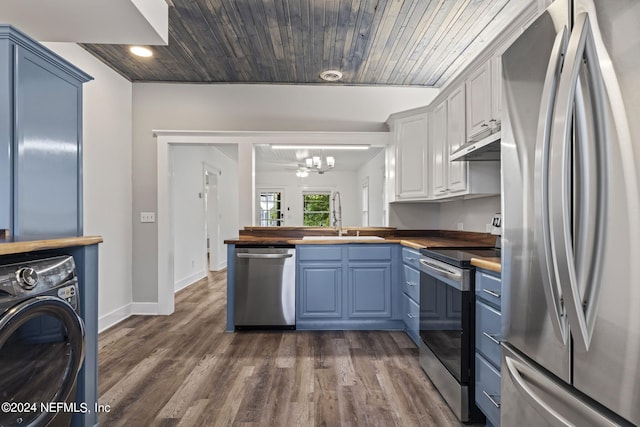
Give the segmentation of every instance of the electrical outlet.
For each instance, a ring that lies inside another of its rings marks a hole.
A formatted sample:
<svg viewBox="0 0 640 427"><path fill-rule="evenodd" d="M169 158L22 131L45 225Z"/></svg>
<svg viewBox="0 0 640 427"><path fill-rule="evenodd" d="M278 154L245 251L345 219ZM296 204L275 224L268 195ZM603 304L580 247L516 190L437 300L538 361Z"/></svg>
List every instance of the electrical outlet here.
<svg viewBox="0 0 640 427"><path fill-rule="evenodd" d="M143 223L154 223L155 221L155 212L141 212L140 215L140 222Z"/></svg>
<svg viewBox="0 0 640 427"><path fill-rule="evenodd" d="M458 222L460 223L457 223L457 230L464 230L464 226L462 222Z"/></svg>

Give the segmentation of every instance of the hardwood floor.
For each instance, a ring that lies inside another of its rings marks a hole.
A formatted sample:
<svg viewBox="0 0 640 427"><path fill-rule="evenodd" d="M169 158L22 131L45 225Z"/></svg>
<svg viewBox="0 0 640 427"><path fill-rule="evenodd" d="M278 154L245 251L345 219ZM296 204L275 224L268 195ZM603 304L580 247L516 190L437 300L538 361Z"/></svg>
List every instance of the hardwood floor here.
<svg viewBox="0 0 640 427"><path fill-rule="evenodd" d="M100 425L105 426L416 426L442 426L459 425L455 417L418 365L418 352L403 332L353 331L309 332L255 332L225 333L226 273L214 273L176 295L176 312L170 316L134 316L99 335L99 404L110 405L110 412L100 413Z"/></svg>

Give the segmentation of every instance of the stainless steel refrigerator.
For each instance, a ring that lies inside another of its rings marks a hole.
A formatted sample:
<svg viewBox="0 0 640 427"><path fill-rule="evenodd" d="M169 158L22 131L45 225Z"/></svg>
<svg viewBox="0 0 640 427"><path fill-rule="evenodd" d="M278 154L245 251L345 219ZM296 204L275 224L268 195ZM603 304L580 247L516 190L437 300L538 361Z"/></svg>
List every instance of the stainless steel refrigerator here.
<svg viewBox="0 0 640 427"><path fill-rule="evenodd" d="M503 346L501 388L501 425L640 425L640 0L556 0L510 47L502 56L505 111L501 145L503 192Z"/></svg>

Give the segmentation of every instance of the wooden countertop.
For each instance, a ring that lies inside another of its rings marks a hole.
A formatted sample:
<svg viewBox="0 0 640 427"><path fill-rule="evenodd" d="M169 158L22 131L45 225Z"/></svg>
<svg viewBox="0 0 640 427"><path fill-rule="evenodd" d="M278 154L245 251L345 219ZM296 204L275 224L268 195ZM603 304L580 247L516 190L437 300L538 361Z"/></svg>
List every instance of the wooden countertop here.
<svg viewBox="0 0 640 427"><path fill-rule="evenodd" d="M477 258L471 258L471 264L477 267L496 272L501 273L501 259L497 257L481 257Z"/></svg>
<svg viewBox="0 0 640 427"><path fill-rule="evenodd" d="M243 235L236 239L224 240L226 244L247 245L295 245L342 244L351 244L356 243L363 244L398 243L404 246L415 249L419 249L433 247L461 247L484 246L490 247L492 245L487 244L483 245L476 241L463 239L457 239L449 237L440 237L436 236L432 237L390 236L381 240L343 239L303 240L299 238L272 236L267 237L245 236Z"/></svg>
<svg viewBox="0 0 640 427"><path fill-rule="evenodd" d="M49 238L35 239L28 239L12 238L0 239L0 255L8 255L50 249L78 246L85 246L102 243L104 239L100 236L80 236L76 237Z"/></svg>

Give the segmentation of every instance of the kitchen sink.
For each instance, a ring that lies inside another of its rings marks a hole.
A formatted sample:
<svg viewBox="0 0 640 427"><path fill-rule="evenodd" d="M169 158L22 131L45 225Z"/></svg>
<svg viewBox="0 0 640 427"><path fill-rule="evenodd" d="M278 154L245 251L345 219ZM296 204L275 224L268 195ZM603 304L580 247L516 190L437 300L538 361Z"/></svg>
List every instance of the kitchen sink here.
<svg viewBox="0 0 640 427"><path fill-rule="evenodd" d="M341 236L306 236L302 237L302 240L348 240L352 241L373 240L384 240L384 237L374 236L368 236L346 235Z"/></svg>

